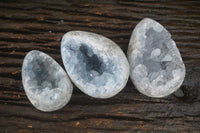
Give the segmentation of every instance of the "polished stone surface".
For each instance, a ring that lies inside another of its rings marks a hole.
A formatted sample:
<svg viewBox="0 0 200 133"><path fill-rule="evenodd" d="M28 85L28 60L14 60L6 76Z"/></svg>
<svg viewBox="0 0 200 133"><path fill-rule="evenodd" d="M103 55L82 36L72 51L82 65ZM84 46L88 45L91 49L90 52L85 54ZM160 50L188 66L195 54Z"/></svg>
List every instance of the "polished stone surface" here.
<svg viewBox="0 0 200 133"><path fill-rule="evenodd" d="M115 95L123 89L127 82L129 75L129 65L125 55L121 49L114 42L107 38L97 34L89 32L79 31L72 31L68 32L63 36L61 44L61 52L64 65L67 72L74 84L82 91L90 96L97 98L107 98L111 97Z"/></svg>
<svg viewBox="0 0 200 133"><path fill-rule="evenodd" d="M178 89L181 85L184 79L185 75L185 66L183 62L179 51L175 43L171 37L171 35L162 25L155 21L148 18L146 18L139 22L132 33L131 38L129 43L128 54L128 58L130 65L130 76L132 81L137 89L142 93L148 96L153 97L163 97L168 95L172 93Z"/></svg>
<svg viewBox="0 0 200 133"><path fill-rule="evenodd" d="M46 54L42 52L35 50L33 50L28 53L24 59L22 69L22 78L24 89L30 101L33 105L35 107L39 110L47 112L57 110L61 108L67 104L71 98L73 86L72 86L71 82L66 73L62 68L56 61Z"/></svg>

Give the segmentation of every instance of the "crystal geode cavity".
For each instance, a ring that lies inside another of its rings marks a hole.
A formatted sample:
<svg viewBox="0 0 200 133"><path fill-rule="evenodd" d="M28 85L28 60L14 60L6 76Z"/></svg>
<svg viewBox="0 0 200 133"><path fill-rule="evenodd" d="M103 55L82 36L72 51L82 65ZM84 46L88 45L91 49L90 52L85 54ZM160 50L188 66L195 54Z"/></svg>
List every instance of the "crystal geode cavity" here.
<svg viewBox="0 0 200 133"><path fill-rule="evenodd" d="M107 98L111 97L115 95L123 89L127 82L129 75L129 65L125 55L121 49L114 42L109 39L97 34L88 32L80 31L72 31L65 34L62 39L61 46L61 52L64 65L67 72L72 81L79 89L90 96L97 98Z"/></svg>
<svg viewBox="0 0 200 133"><path fill-rule="evenodd" d="M149 18L145 18L140 22L138 23L133 32L129 43L128 54L128 58L130 65L130 76L132 81L137 89L142 93L148 96L153 97L163 97L168 95L172 93L178 89L181 85L184 79L185 75L185 67L183 62L179 51L175 43L171 38L171 34L159 23Z"/></svg>
<svg viewBox="0 0 200 133"><path fill-rule="evenodd" d="M71 97L72 93L72 89L73 87L70 80L65 72L58 63L49 56L42 52L35 50L33 50L27 54L23 62L22 71L22 79L24 88L27 95L30 101L33 105L35 107L39 110L47 112L52 111L54 111L61 108L66 105L69 101Z"/></svg>

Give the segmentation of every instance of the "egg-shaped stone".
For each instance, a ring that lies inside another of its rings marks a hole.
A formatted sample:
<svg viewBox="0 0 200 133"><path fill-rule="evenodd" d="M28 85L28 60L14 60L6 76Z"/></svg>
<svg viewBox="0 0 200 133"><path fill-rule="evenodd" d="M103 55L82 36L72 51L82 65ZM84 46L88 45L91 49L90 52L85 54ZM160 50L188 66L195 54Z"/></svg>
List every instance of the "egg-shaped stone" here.
<svg viewBox="0 0 200 133"><path fill-rule="evenodd" d="M154 20L146 18L139 22L133 31L131 37L129 44L128 53L128 59L130 66L130 76L133 83L138 90L139 91L144 94L151 97L163 97L168 95L172 93L178 89L181 85L184 79L185 75L185 66L183 62L179 51L174 41L171 37L171 34L160 24Z"/></svg>
<svg viewBox="0 0 200 133"><path fill-rule="evenodd" d="M68 76L64 70L62 68L56 61L46 54L40 51L36 50L32 50L25 56L22 67L22 80L25 92L28 98L35 108L39 109L37 110L48 112L57 110L61 108L67 104L71 98L73 86Z"/></svg>
<svg viewBox="0 0 200 133"><path fill-rule="evenodd" d="M103 36L94 33L82 31L70 31L65 34L62 39L61 44L61 49L62 59L66 70L73 83L83 92L88 95L97 98L107 98L111 97L115 95L123 89L127 82L129 75L129 65L126 57L122 50L114 42L107 38Z"/></svg>

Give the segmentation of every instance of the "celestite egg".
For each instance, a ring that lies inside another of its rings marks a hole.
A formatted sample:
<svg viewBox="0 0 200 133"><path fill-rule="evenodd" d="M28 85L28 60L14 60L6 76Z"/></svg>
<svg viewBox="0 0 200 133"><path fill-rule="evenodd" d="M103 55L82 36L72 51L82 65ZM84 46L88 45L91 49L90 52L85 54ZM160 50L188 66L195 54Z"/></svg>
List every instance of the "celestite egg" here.
<svg viewBox="0 0 200 133"><path fill-rule="evenodd" d="M47 112L54 111L59 109L66 105L69 101L71 97L73 87L71 82L66 73L56 61L46 54L42 52L35 50L33 50L26 55L23 62L22 71L22 80L25 91L30 101L33 105L33 106L39 110Z"/></svg>
<svg viewBox="0 0 200 133"><path fill-rule="evenodd" d="M171 35L162 25L155 21L148 18L146 18L139 22L133 31L131 37L129 44L128 53L128 58L130 65L130 76L132 81L137 89L142 93L148 96L153 97L163 97L168 95L172 93L178 89L181 85L184 79L185 75L185 66L183 62L179 51L175 43L171 37Z"/></svg>
<svg viewBox="0 0 200 133"><path fill-rule="evenodd" d="M123 89L127 82L129 75L129 65L125 55L121 49L114 42L107 38L97 34L89 32L79 31L70 31L65 34L62 39L61 46L61 52L64 65L67 72L73 83L82 91L86 94L93 97L98 98L107 98L111 97L115 95Z"/></svg>

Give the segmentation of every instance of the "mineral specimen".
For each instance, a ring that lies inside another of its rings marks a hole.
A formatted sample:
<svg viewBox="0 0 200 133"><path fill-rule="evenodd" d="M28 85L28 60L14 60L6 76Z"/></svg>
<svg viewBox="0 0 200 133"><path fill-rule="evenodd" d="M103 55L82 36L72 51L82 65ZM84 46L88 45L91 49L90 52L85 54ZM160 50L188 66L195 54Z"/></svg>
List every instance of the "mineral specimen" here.
<svg viewBox="0 0 200 133"><path fill-rule="evenodd" d="M22 79L24 88L27 95L30 101L33 105L35 107L39 110L47 112L57 110L61 108L67 104L71 98L73 86L72 86L71 82L66 73L61 67L58 63L49 56L42 52L35 50L33 50L27 54L23 62L22 71Z"/></svg>
<svg viewBox="0 0 200 133"><path fill-rule="evenodd" d="M62 59L66 70L73 83L82 91L90 96L97 98L107 98L111 97L115 95L123 89L127 82L129 75L129 65L125 55L121 49L114 42L107 38L97 34L89 32L79 31L72 31L65 34L62 39L61 44L61 49Z"/></svg>
<svg viewBox="0 0 200 133"><path fill-rule="evenodd" d="M128 53L128 58L130 65L130 76L132 81L137 89L142 93L148 96L153 97L163 97L168 95L172 93L178 89L181 85L184 79L185 75L185 66L183 62L179 51L175 43L171 38L171 34L159 23L149 18L146 18L139 22L133 31L131 37L129 44Z"/></svg>

